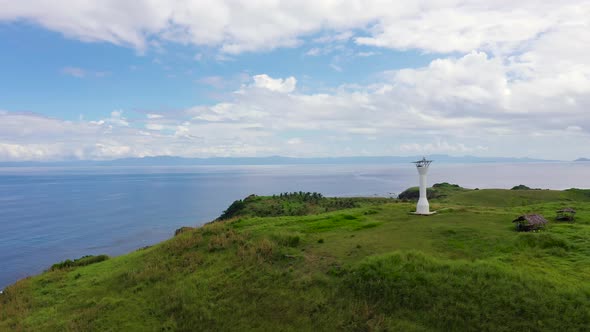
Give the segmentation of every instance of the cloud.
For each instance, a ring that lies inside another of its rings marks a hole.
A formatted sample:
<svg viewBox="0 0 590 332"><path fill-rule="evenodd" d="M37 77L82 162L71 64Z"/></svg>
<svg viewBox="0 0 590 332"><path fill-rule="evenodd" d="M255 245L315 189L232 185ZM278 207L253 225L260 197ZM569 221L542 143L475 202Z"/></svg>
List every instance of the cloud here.
<svg viewBox="0 0 590 332"><path fill-rule="evenodd" d="M403 152L415 154L424 154L443 153L456 154L471 153L475 153L488 150L487 148L479 145L475 146L468 146L462 143L451 144L446 141L438 140L432 143L421 144L417 143L408 143L399 145L399 150Z"/></svg>
<svg viewBox="0 0 590 332"><path fill-rule="evenodd" d="M116 111L112 111L109 118L104 119L97 121L91 121L90 123L99 125L106 124L112 127L113 125L118 126L122 126L126 127L129 126L129 122L127 120L123 115L123 111L121 110L114 110Z"/></svg>
<svg viewBox="0 0 590 332"><path fill-rule="evenodd" d="M269 2L247 1L186 1L168 0L156 1L142 0L130 2L125 1L61 3L45 0L28 0L20 1L0 0L0 21L29 21L72 38L88 42L98 41L133 47L142 52L151 45L160 45L168 42L213 47L227 54L270 50L281 47L297 47L311 36L315 43L335 43L353 40L358 44L402 50L413 49L436 53L469 52L473 50L482 50L496 54L511 52L543 35L572 24L588 24L588 2L583 0L547 1L524 0L519 2L474 0L470 1L447 1L427 0L415 1L410 4L393 1L372 0L360 2L351 0L320 2L310 0Z"/></svg>
<svg viewBox="0 0 590 332"><path fill-rule="evenodd" d="M55 156L59 153L60 149L58 146L45 144L46 145L38 144L20 144L0 143L0 160L45 160Z"/></svg>
<svg viewBox="0 0 590 332"><path fill-rule="evenodd" d="M352 134L367 135L373 135L377 133L379 131L375 128L359 127L354 127L346 130L347 132Z"/></svg>
<svg viewBox="0 0 590 332"><path fill-rule="evenodd" d="M154 114L150 113L128 119L127 113L117 109L100 121L67 121L43 117L35 114L0 111L0 160L104 159L158 155L174 155L190 157L271 155L316 156L404 154L428 154L435 153L546 157L572 159L582 154L578 147L590 145L590 121L585 113L590 101L584 91L590 86L590 76L574 87L568 80L556 81L553 89L557 94L533 88L539 80L543 81L546 73L536 74L534 65L517 61L506 62L481 52L473 52L461 57L434 60L426 67L383 72L379 81L366 85L344 85L328 93L304 93L296 90L295 77L277 78L262 74L251 77L251 81L219 103L212 105L199 105L179 111ZM567 96L575 99L576 103L551 109L540 105L553 105L552 99L562 99ZM574 68L562 64L565 76Z"/></svg>
<svg viewBox="0 0 590 332"><path fill-rule="evenodd" d="M357 51L356 56L363 57L368 57L380 54L377 52L358 52Z"/></svg>
<svg viewBox="0 0 590 332"><path fill-rule="evenodd" d="M62 74L78 78L84 78L88 76L92 76L100 78L110 75L110 72L104 71L90 71L82 68L76 67L65 67L60 70Z"/></svg>
<svg viewBox="0 0 590 332"><path fill-rule="evenodd" d="M559 20L548 10L558 10L559 6L539 6L535 8L526 2L520 5L506 6L499 4L488 6L475 2L454 3L450 6L442 6L431 3L427 10L404 17L388 17L377 23L371 30L371 37L358 37L354 40L361 45L368 45L402 50L415 49L438 53L467 52L475 49L500 50L504 48L512 49L520 43L534 38L545 31Z"/></svg>
<svg viewBox="0 0 590 332"><path fill-rule="evenodd" d="M300 138L292 138L288 140L287 139L287 144L292 145L298 145L303 143L303 140Z"/></svg>
<svg viewBox="0 0 590 332"><path fill-rule="evenodd" d="M355 34L351 31L343 31L343 32L332 34L327 34L321 37L320 37L313 39L313 42L318 43L329 43L337 41L338 42L345 42L352 38Z"/></svg>
<svg viewBox="0 0 590 332"><path fill-rule="evenodd" d="M252 81L252 77L243 72L228 76L215 75L209 76L205 76L195 80L195 83L213 88L219 90L224 90L228 91L239 87L244 84L248 83Z"/></svg>
<svg viewBox="0 0 590 332"><path fill-rule="evenodd" d="M322 49L316 47L309 49L305 54L305 55L310 56L318 56L322 54L323 53Z"/></svg>
<svg viewBox="0 0 590 332"><path fill-rule="evenodd" d="M164 126L160 124L147 123L145 126L146 129L152 130L159 131L165 128L164 127Z"/></svg>
<svg viewBox="0 0 590 332"><path fill-rule="evenodd" d="M290 77L283 79L274 79L265 74L260 74L262 75L257 75L253 76L254 82L252 86L254 87L266 89L271 91L287 93L294 91L296 86L297 81L294 77Z"/></svg>
<svg viewBox="0 0 590 332"><path fill-rule="evenodd" d="M341 72L343 71L343 68L340 66L334 63L332 63L329 65L334 71Z"/></svg>

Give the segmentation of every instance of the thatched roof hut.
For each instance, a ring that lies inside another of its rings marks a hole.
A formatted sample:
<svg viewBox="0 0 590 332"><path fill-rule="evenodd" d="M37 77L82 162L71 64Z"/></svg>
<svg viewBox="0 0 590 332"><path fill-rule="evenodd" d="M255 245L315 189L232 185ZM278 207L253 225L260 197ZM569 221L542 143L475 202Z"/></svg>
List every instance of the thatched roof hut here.
<svg viewBox="0 0 590 332"><path fill-rule="evenodd" d="M544 228L548 221L542 216L538 214L527 214L525 215L521 215L512 222L516 223L516 231L529 231L536 230Z"/></svg>
<svg viewBox="0 0 590 332"><path fill-rule="evenodd" d="M574 209L570 208L563 208L565 209L558 210L557 213L556 220L561 221L573 221L575 216L576 212Z"/></svg>

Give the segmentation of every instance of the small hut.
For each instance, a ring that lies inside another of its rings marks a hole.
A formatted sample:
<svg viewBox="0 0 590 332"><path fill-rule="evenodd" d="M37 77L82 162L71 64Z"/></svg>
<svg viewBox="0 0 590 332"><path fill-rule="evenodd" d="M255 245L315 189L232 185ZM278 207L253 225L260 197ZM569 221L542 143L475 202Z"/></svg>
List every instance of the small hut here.
<svg viewBox="0 0 590 332"><path fill-rule="evenodd" d="M540 215L536 214L526 214L519 217L513 221L516 225L516 230L519 231L526 232L530 231L537 230L544 228L548 221Z"/></svg>
<svg viewBox="0 0 590 332"><path fill-rule="evenodd" d="M558 210L557 213L556 220L560 221L564 221L573 222L576 212L574 209L570 208L563 208L565 209Z"/></svg>

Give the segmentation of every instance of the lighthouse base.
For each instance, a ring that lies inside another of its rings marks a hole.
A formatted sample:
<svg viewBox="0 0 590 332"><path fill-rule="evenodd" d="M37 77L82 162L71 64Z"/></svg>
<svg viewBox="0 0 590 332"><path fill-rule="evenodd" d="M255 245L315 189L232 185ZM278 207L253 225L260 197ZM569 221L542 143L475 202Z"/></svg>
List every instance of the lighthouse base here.
<svg viewBox="0 0 590 332"><path fill-rule="evenodd" d="M418 215L427 216L432 215L437 213L437 211L433 211L433 212L420 213L418 212L412 212L410 213L414 215Z"/></svg>
<svg viewBox="0 0 590 332"><path fill-rule="evenodd" d="M421 195L421 196L418 201L416 207L416 213L418 214L422 214L426 215L430 214L430 208L428 200L426 198L425 189L424 187L423 193L424 191L424 195Z"/></svg>

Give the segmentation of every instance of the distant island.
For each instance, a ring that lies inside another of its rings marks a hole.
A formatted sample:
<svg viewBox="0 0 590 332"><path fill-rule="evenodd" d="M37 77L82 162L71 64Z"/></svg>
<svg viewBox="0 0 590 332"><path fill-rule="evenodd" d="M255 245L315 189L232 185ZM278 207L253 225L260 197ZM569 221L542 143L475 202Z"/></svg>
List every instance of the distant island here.
<svg viewBox="0 0 590 332"><path fill-rule="evenodd" d="M170 156L160 156L96 161L92 160L80 160L45 162L32 161L12 162L0 162L0 167L74 167L111 166L185 166L208 165L292 165L337 164L386 164L409 163L420 159L424 156L368 156L300 158L279 156L257 157L222 157L200 158L189 158ZM557 162L557 160L549 160L528 158L498 157L455 156L437 154L428 156L438 163L518 163L541 162Z"/></svg>
<svg viewBox="0 0 590 332"><path fill-rule="evenodd" d="M579 158L574 161L576 162L590 162L590 158Z"/></svg>

